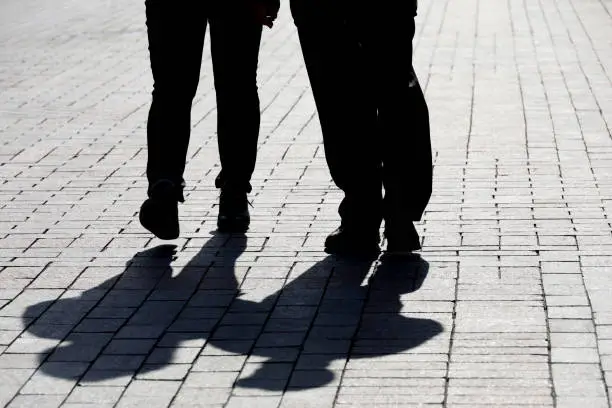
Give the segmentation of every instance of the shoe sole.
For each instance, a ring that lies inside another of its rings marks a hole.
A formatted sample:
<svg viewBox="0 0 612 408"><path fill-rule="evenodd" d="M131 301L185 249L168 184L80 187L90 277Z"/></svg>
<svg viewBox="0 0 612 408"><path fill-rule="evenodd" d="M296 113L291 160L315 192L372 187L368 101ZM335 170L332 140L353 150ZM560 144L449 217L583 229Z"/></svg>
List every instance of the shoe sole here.
<svg viewBox="0 0 612 408"><path fill-rule="evenodd" d="M388 258L408 258L413 257L418 255L418 254L412 251L389 251L387 250L383 252L383 257Z"/></svg>
<svg viewBox="0 0 612 408"><path fill-rule="evenodd" d="M380 253L380 249L368 248L350 248L332 248L325 246L324 250L327 254L362 259L376 259Z"/></svg>
<svg viewBox="0 0 612 408"><path fill-rule="evenodd" d="M413 252L394 252L384 251L381 256L381 262L397 260L397 261L401 261L414 260L420 259L420 254Z"/></svg>

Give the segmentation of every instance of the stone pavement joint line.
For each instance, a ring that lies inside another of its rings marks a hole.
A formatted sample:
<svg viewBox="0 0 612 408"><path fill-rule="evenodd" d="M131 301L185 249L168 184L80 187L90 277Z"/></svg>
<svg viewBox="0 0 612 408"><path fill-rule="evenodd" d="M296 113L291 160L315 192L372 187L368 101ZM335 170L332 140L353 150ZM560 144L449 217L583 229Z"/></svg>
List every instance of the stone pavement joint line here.
<svg viewBox="0 0 612 408"><path fill-rule="evenodd" d="M418 229L424 239L421 257L399 263L359 263L325 256L321 249L326 235L337 226L340 195L327 172L316 111L288 5L284 2L277 25L264 33L258 76L262 110L262 129L253 193L252 227L245 237L214 235L218 195L213 183L218 169L215 98L208 39L206 43L201 79L192 114L193 134L187 169L187 202L180 207L182 238L169 243L154 239L138 224L137 213L145 194L146 122L152 83L148 62L144 2L3 0L0 6L0 330L0 406L13 407L320 407L609 407L612 370L612 236L608 210L612 211L612 2L608 0L440 0L421 2L417 24L415 66L430 106L434 157L434 195Z"/></svg>

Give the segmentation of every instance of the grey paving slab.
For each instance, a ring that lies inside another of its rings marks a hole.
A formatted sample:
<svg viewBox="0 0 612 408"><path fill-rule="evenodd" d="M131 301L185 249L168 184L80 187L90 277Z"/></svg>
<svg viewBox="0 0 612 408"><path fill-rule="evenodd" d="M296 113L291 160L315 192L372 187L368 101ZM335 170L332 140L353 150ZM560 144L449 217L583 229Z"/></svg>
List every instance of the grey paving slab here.
<svg viewBox="0 0 612 408"><path fill-rule="evenodd" d="M319 124L288 3L283 3L276 27L264 30L258 73L262 120L257 166L253 177L252 224L246 239L214 234L218 195L213 183L219 165L215 139L216 111L209 43L206 39L201 78L192 113L193 136L188 155L186 201L180 208L182 237L169 243L152 238L138 223L137 212L145 195L146 123L152 80L148 64L144 3L7 0L0 5L0 265L0 407L358 407L609 407L612 372L612 224L608 221L612 207L612 50L612 3L608 0L544 0L527 2L464 0L419 2L414 66L429 102L434 159L434 194L418 228L423 240L421 259L390 266L379 260L368 265L325 256L321 248L327 233L337 227L340 196L327 171Z"/></svg>

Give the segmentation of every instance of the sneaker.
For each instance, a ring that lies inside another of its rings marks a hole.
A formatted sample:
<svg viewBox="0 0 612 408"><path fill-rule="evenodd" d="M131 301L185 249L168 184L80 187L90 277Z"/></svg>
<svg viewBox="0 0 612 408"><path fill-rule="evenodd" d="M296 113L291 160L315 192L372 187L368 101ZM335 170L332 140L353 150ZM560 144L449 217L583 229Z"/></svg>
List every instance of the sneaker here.
<svg viewBox="0 0 612 408"><path fill-rule="evenodd" d="M378 232L368 232L351 229L341 226L328 236L325 242L325 252L329 254L371 259L377 257L380 252L379 242L381 237Z"/></svg>
<svg viewBox="0 0 612 408"><path fill-rule="evenodd" d="M217 224L219 232L224 232L233 233L244 232L248 230L250 222L249 205L246 192L233 190L234 189L222 189L220 194L219 209Z"/></svg>
<svg viewBox="0 0 612 408"><path fill-rule="evenodd" d="M411 255L413 252L421 249L420 238L413 223L409 222L404 230L398 230L394 227L390 228L385 228L385 235L387 242L387 246L386 253L392 255Z"/></svg>
<svg viewBox="0 0 612 408"><path fill-rule="evenodd" d="M178 238L179 234L178 207L178 201L176 197L174 183L167 180L162 180L155 184L151 189L149 198L142 204L139 215L139 219L142 226L159 238L165 240L172 240Z"/></svg>

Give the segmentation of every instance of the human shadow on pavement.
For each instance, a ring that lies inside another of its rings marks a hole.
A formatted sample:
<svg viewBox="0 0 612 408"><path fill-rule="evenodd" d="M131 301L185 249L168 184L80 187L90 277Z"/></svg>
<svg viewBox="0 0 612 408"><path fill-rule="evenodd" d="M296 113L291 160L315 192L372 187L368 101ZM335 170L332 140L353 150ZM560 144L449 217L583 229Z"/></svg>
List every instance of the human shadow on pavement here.
<svg viewBox="0 0 612 408"><path fill-rule="evenodd" d="M329 256L302 271L295 264L286 285L259 300L254 294L267 292L265 284L259 289L257 283L267 281L265 273L252 277L246 267L235 264L247 247L246 235L214 235L177 275L172 272L171 264L175 255L175 246L163 245L137 253L128 263L124 272L81 294L78 298L67 298L31 305L24 314L24 322L44 311L26 330L37 337L61 340L59 346L40 352L41 372L54 377L75 379L87 368L86 380L90 382L102 381L137 372L140 376L152 373L176 362L173 356L184 341L207 340L201 358L206 358L207 352L257 357L258 364L249 364L252 370L244 369L235 386L269 390L306 389L324 386L334 380L335 374L329 367L333 361L389 355L405 352L426 342L444 330L435 320L407 317L402 311L401 295L418 290L427 276L428 264L418 256L401 259L383 259L365 284L364 279L372 268L372 262L346 260ZM64 362L80 362L86 367L79 371ZM104 328L109 322L122 323L118 328Z"/></svg>

